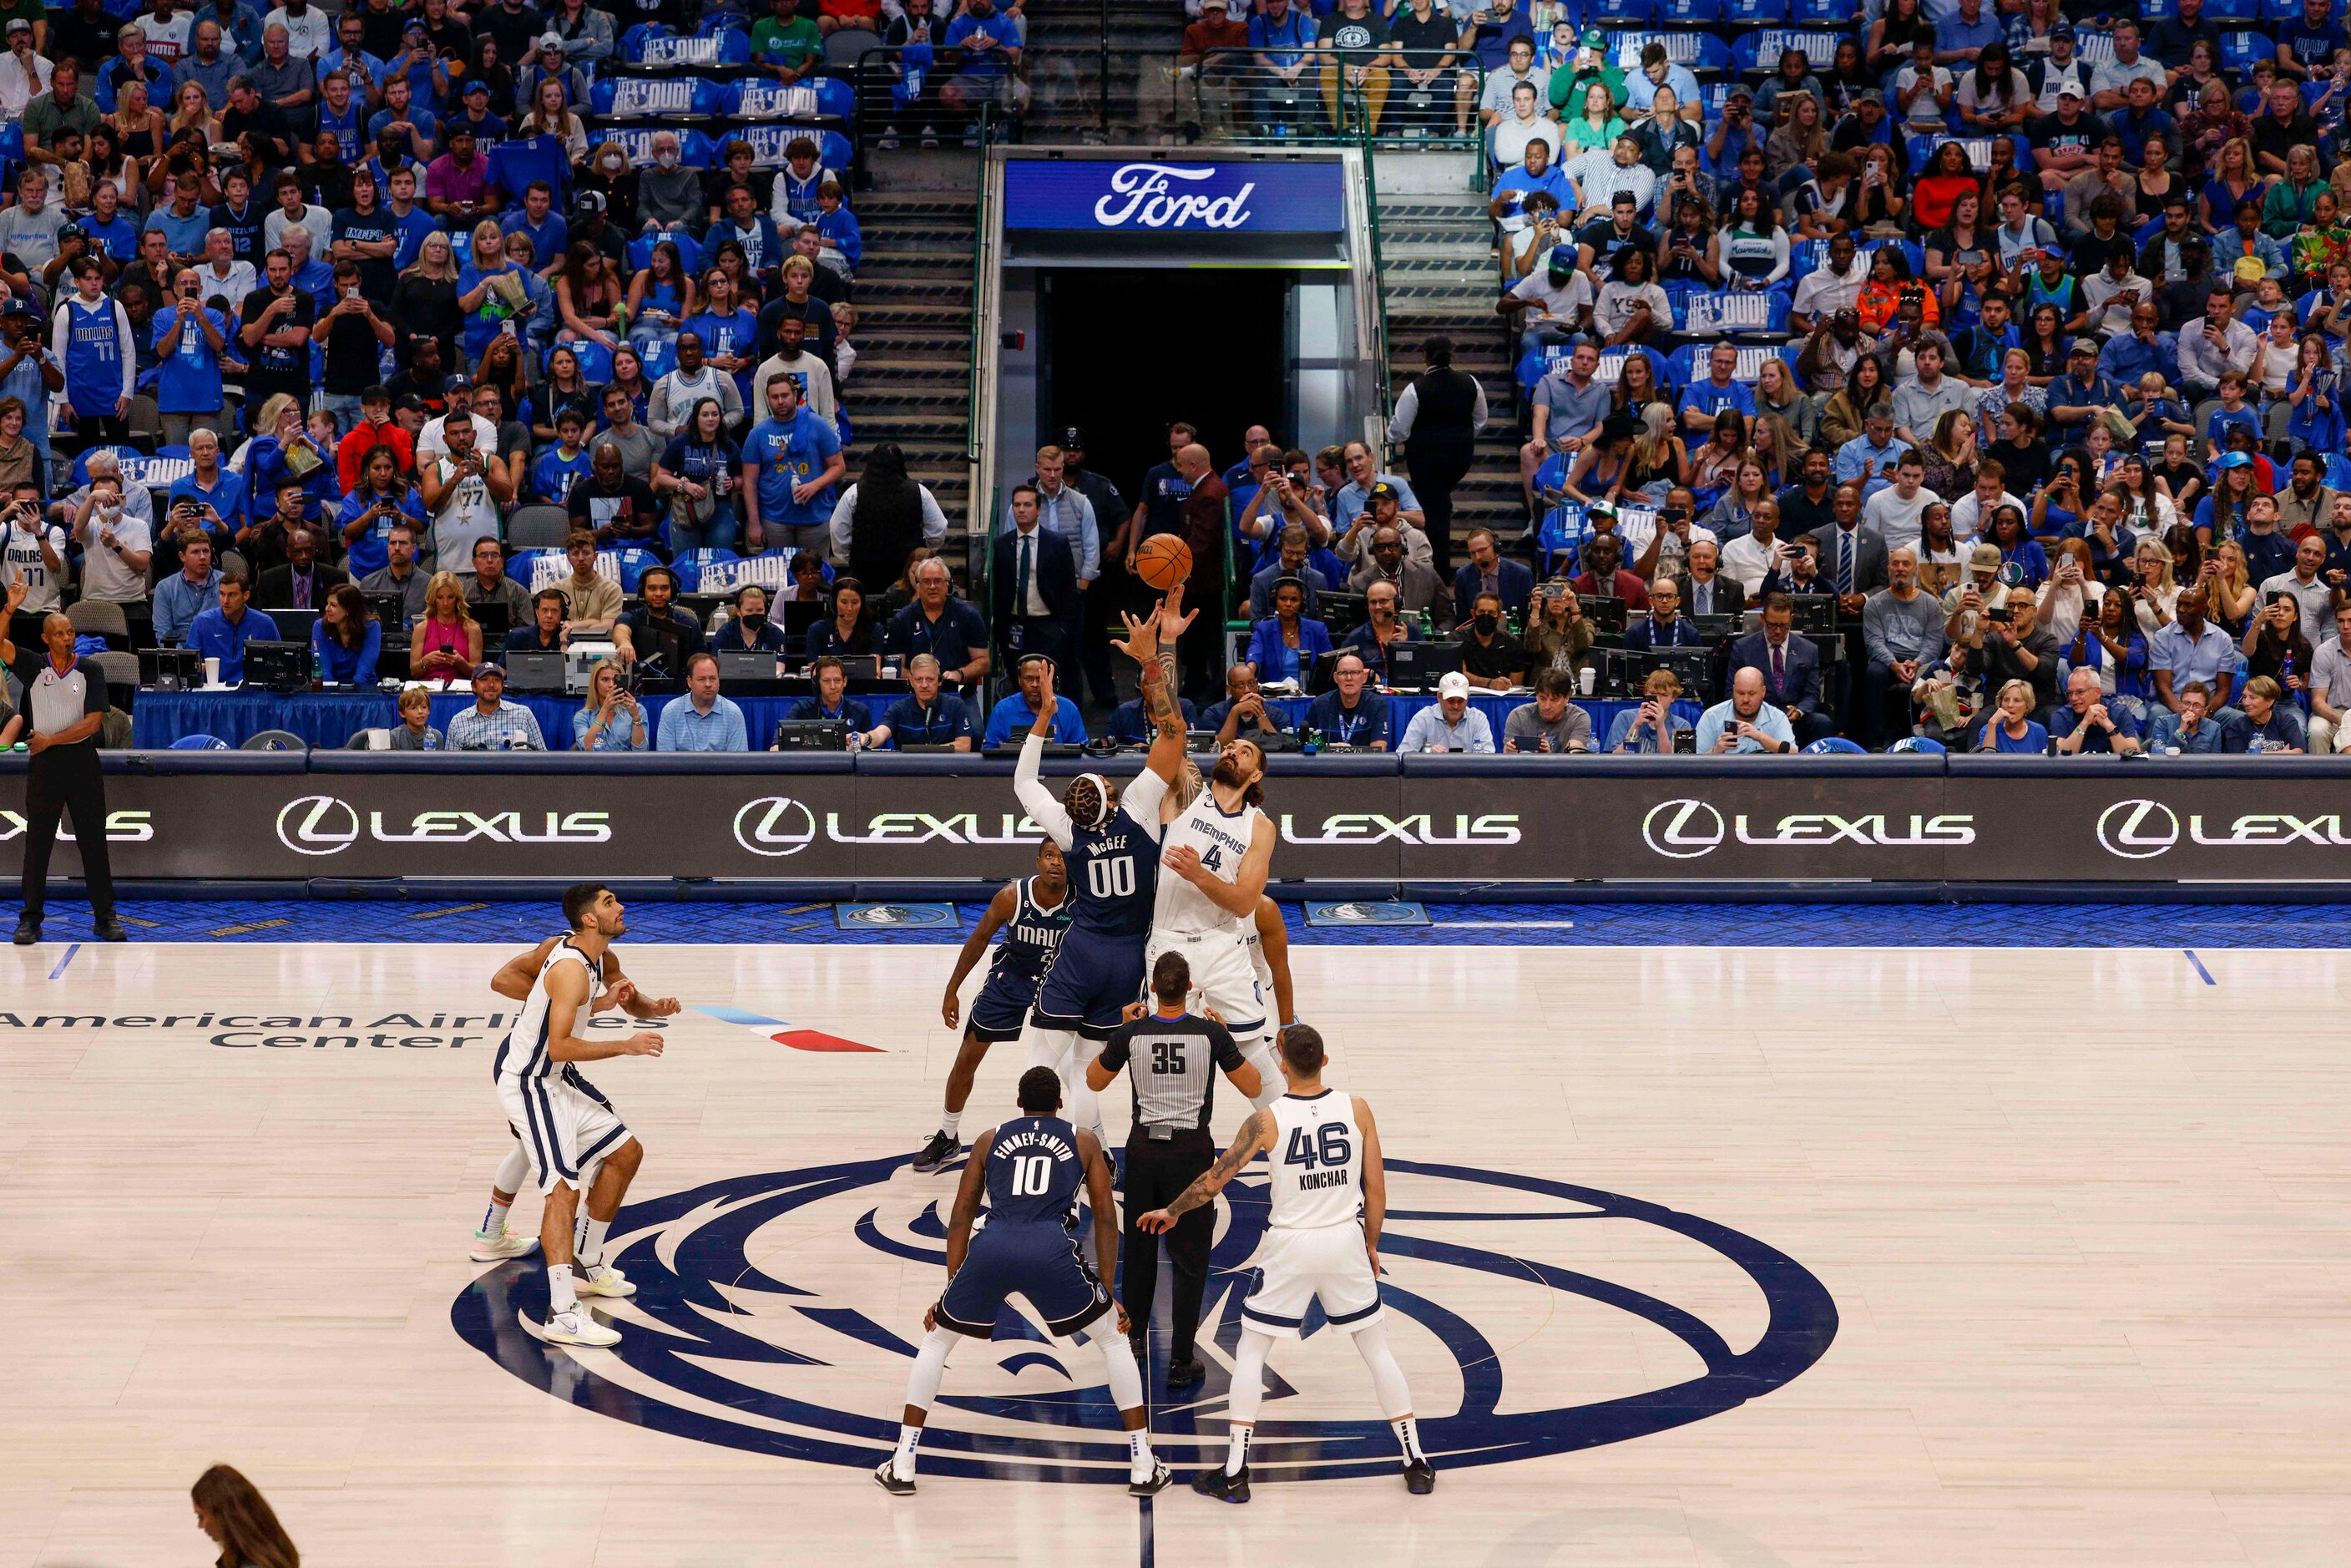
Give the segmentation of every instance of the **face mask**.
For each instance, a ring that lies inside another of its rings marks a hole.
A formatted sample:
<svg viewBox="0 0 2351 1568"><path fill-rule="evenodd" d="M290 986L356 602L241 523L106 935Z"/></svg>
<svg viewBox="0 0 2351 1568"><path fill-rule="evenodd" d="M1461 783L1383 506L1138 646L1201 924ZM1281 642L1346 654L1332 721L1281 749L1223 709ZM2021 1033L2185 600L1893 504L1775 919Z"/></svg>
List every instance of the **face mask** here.
<svg viewBox="0 0 2351 1568"><path fill-rule="evenodd" d="M746 613L741 618L743 624L751 637L756 638L764 629L767 623L768 618L764 613Z"/></svg>
<svg viewBox="0 0 2351 1568"><path fill-rule="evenodd" d="M655 157L656 163L662 168L665 170L674 167L680 160L677 152L664 149L656 152Z"/></svg>
<svg viewBox="0 0 2351 1568"><path fill-rule="evenodd" d="M1491 635L1495 631L1499 623L1497 618L1490 614L1479 614L1474 618L1474 624L1478 632L1482 635Z"/></svg>
<svg viewBox="0 0 2351 1568"><path fill-rule="evenodd" d="M611 156L602 160L602 169L609 174L619 174L625 167L625 160L619 156Z"/></svg>

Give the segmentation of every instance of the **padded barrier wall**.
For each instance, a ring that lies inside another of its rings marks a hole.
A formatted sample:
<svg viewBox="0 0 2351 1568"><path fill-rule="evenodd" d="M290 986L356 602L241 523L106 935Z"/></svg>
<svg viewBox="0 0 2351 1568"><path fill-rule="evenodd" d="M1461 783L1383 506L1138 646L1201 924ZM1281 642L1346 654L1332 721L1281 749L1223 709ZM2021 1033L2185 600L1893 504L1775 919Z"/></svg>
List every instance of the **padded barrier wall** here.
<svg viewBox="0 0 2351 1568"><path fill-rule="evenodd" d="M1714 895L1762 889L1794 899L2102 892L2114 896L2206 896L2218 885L2256 897L2351 898L2351 760L2262 758L2135 761L1950 757L1793 759L1362 758L1274 758L1267 803L1283 833L1275 865L1282 892L1319 897L1566 898ZM1016 806L1008 762L973 757L643 757L175 752L109 754L110 838L118 879L157 891L497 894L595 877L683 896L973 896L1030 868L1040 834ZM14 877L21 860L21 756L0 760L0 876ZM80 862L66 843L53 869L70 878ZM1047 776L1064 779L1091 764L1054 760Z"/></svg>

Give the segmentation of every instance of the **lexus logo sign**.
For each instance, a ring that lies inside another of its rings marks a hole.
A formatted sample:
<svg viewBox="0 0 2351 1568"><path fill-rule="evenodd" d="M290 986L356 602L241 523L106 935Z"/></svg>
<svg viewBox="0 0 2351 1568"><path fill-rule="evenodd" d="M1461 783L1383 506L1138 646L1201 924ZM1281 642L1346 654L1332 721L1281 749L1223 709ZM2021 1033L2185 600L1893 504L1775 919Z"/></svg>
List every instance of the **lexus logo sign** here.
<svg viewBox="0 0 2351 1568"><path fill-rule="evenodd" d="M327 794L299 797L283 807L277 819L277 833L284 846L298 853L311 856L329 856L349 848L360 837L360 822L355 810L346 802Z"/></svg>
<svg viewBox="0 0 2351 1568"><path fill-rule="evenodd" d="M2119 801L2108 807L2099 817L2095 830L2098 842L2107 852L2119 858L2137 860L2158 857L2174 847L2180 838L2180 824L2177 815L2169 807L2151 800L2135 799Z"/></svg>
<svg viewBox="0 0 2351 1568"><path fill-rule="evenodd" d="M1690 799L1665 800L1650 810L1642 821L1642 837L1650 849L1660 855L1677 859L1694 859L1707 854L1721 845L1727 836L1726 823L1719 810L1705 801Z"/></svg>
<svg viewBox="0 0 2351 1568"><path fill-rule="evenodd" d="M738 810L733 822L733 835L740 846L753 854L772 858L789 856L808 847L816 839L817 826L810 809L789 797L772 796L754 800Z"/></svg>

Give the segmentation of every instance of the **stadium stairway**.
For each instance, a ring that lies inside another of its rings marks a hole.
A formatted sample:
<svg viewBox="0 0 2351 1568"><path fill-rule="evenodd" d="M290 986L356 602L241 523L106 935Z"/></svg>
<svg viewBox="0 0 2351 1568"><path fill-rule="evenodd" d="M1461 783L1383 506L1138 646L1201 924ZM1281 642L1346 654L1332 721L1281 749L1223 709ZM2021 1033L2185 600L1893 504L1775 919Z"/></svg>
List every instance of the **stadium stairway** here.
<svg viewBox="0 0 2351 1568"><path fill-rule="evenodd" d="M1525 508L1518 483L1515 393L1507 335L1493 307L1499 291L1484 200L1472 191L1382 191L1378 207L1392 401L1423 370L1422 340L1437 331L1450 336L1455 346L1455 365L1481 382L1489 401L1489 424L1479 442L1475 464L1455 493L1453 560L1467 559L1460 539L1479 527L1492 528L1507 547L1525 528ZM1378 166L1383 186L1400 158L1383 152Z"/></svg>
<svg viewBox="0 0 2351 1568"><path fill-rule="evenodd" d="M929 487L957 534L968 517L968 472L965 462L972 305L971 260L977 204L971 186L971 153L954 149L934 153L880 153L876 188L860 193L857 209L866 245L857 282L858 323L852 340L859 352L844 401L853 426L852 480L873 444L887 440L901 444L913 476Z"/></svg>

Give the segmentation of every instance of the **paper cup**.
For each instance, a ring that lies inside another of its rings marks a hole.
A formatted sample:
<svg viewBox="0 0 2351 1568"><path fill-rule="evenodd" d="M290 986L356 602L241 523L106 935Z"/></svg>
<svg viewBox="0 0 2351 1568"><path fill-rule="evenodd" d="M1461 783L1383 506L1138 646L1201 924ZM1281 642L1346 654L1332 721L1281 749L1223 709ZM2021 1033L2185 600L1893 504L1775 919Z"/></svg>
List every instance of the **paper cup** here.
<svg viewBox="0 0 2351 1568"><path fill-rule="evenodd" d="M214 656L207 656L203 661L206 685L217 686L221 681L221 660Z"/></svg>
<svg viewBox="0 0 2351 1568"><path fill-rule="evenodd" d="M1595 689L1596 678L1596 669L1587 665L1580 671L1580 684L1582 695L1587 697L1592 696Z"/></svg>

